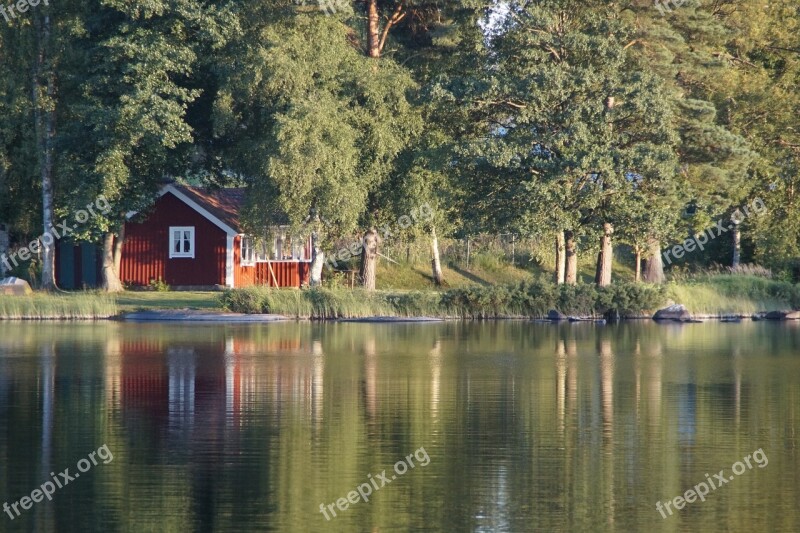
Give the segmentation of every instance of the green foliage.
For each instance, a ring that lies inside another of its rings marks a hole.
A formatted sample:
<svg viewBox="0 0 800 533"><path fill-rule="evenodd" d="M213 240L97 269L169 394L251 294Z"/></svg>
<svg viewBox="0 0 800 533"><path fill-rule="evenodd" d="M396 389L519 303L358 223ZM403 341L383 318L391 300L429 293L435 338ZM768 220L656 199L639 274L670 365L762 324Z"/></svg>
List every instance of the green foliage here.
<svg viewBox="0 0 800 533"><path fill-rule="evenodd" d="M675 243L758 196L769 212L743 224L743 259L760 263L790 280L800 255L800 134L796 125L800 110L800 7L796 0L693 2L663 16L651 3L562 0L502 3L473 0L381 0L377 3L383 28L398 8L404 15L388 32L382 58L366 57L365 2L327 17L314 6L299 7L289 0L103 0L95 3L81 0L55 7L41 5L13 25L0 25L0 221L10 225L14 244L41 235L42 129L35 112L53 112L56 127L53 140L56 215L69 213L104 194L114 211L80 228L77 238L97 240L103 232L117 232L127 212L147 210L164 178L178 176L196 182L247 184L251 193L246 217L251 229L260 230L281 218L296 228L312 221L324 243L397 218L426 201L435 209L434 219L396 232L395 239L428 240L434 229L439 239L503 231L550 240L556 231L576 230L582 255L592 251L602 222L614 222L616 238L641 251L652 240ZM687 258L688 267L730 261L731 241L720 238L703 253ZM626 296L580 293L568 298L578 308L595 309L597 302L626 302ZM463 296L486 311L517 301L499 293ZM480 265L487 273L497 270L490 260ZM52 25L46 38L42 32L44 16Z"/></svg>
<svg viewBox="0 0 800 533"><path fill-rule="evenodd" d="M156 279L152 279L148 285L148 287L151 291L158 292L167 292L171 290L169 286L163 279L160 278Z"/></svg>
<svg viewBox="0 0 800 533"><path fill-rule="evenodd" d="M250 186L251 202L248 219L253 227L261 229L285 214L294 227L300 226L312 215L328 224L319 231L341 235L353 232L367 209L368 197L395 169L395 159L421 127L420 118L407 96L416 87L409 73L389 59L379 61L367 57L350 43L350 29L336 18L297 13L272 22L254 17L242 21L245 28L241 39L234 44L235 61L223 67L222 85L215 103L214 116L216 136L227 144L230 168L243 176Z"/></svg>

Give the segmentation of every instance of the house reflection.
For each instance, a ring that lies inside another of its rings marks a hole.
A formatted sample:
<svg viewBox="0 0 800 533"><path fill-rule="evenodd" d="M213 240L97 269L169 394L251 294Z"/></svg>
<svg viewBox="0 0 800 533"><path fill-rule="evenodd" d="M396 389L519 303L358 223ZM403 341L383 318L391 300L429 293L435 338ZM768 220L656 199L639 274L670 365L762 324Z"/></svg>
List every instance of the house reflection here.
<svg viewBox="0 0 800 533"><path fill-rule="evenodd" d="M251 413L257 410L278 416L287 404L301 408L309 417L321 421L323 385L325 366L321 342L305 343L296 337L275 339L230 333L218 340L198 342L145 337L123 338L116 344L106 347L109 363L106 368L106 401L120 409L124 418L152 429L157 433L167 428L171 431L190 430L199 424L206 430L240 427Z"/></svg>

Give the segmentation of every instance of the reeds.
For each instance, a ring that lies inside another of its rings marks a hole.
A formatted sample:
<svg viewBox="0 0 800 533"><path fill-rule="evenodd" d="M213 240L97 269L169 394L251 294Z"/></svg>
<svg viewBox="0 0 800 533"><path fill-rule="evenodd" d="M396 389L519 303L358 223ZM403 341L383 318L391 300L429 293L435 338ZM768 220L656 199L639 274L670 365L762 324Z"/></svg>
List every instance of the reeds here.
<svg viewBox="0 0 800 533"><path fill-rule="evenodd" d="M0 295L0 320L82 320L105 319L115 316L117 312L117 307L113 296L96 293L87 292L83 293L56 294L38 293L27 296L12 296Z"/></svg>

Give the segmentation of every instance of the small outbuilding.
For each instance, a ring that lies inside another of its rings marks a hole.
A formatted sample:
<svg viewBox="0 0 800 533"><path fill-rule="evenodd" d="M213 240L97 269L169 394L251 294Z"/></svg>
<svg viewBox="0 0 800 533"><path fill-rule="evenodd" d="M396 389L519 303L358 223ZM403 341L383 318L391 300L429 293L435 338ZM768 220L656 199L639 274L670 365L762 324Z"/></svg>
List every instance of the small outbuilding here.
<svg viewBox="0 0 800 533"><path fill-rule="evenodd" d="M239 288L254 285L266 285L276 287L299 287L308 283L311 259L311 237L292 235L286 225L277 224L267 236L257 237L243 232L240 215L246 199L244 188L208 189L172 184L163 187L152 209L141 213L129 213L125 229L120 269L120 281L130 286L146 286L155 281L162 281L174 288L198 289L215 288ZM57 276L59 286L66 288L90 287L99 285L98 266L101 256L99 250L89 253L71 243L60 243ZM91 276L79 275L85 272Z"/></svg>

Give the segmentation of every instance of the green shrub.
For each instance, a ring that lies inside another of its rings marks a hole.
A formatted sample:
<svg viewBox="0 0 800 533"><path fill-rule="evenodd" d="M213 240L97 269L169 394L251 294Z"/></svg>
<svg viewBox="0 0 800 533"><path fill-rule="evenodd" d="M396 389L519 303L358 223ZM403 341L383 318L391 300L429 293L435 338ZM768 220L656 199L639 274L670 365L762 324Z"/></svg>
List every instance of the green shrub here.
<svg viewBox="0 0 800 533"><path fill-rule="evenodd" d="M251 314L270 313L269 309L264 307L266 303L266 296L262 287L250 287L241 289L230 289L225 291L221 297L221 303L224 309L236 312Z"/></svg>
<svg viewBox="0 0 800 533"><path fill-rule="evenodd" d="M151 279L148 285L149 289L156 292L168 292L171 290L169 285L161 278Z"/></svg>

